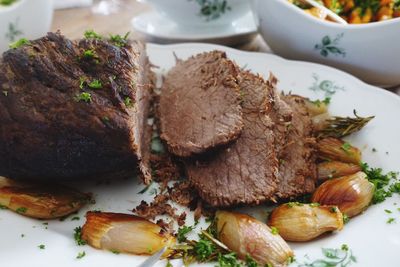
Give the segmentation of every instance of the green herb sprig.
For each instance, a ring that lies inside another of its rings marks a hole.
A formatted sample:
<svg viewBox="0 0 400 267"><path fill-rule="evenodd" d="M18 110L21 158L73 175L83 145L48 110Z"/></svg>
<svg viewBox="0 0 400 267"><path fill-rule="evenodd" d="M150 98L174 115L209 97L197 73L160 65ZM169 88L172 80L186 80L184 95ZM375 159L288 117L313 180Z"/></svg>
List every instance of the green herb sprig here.
<svg viewBox="0 0 400 267"><path fill-rule="evenodd" d="M84 37L87 39L96 39L101 40L103 37L99 34L98 34L93 30L86 30L84 33Z"/></svg>
<svg viewBox="0 0 400 267"><path fill-rule="evenodd" d="M0 0L0 5L7 6L9 6L17 1L18 0Z"/></svg>
<svg viewBox="0 0 400 267"><path fill-rule="evenodd" d="M123 47L127 45L128 43L128 37L130 33L131 32L127 32L124 36L118 35L110 35L110 42L119 47Z"/></svg>
<svg viewBox="0 0 400 267"><path fill-rule="evenodd" d="M82 239L82 228L79 226L74 229L74 239L76 243L78 246L82 246L87 244L85 240Z"/></svg>
<svg viewBox="0 0 400 267"><path fill-rule="evenodd" d="M12 49L16 49L25 45L30 45L31 43L28 39L24 38L22 38L18 40L17 41L10 44L9 45L10 48Z"/></svg>
<svg viewBox="0 0 400 267"><path fill-rule="evenodd" d="M84 251L81 252L80 251L76 257L76 259L81 259L86 256L86 252Z"/></svg>
<svg viewBox="0 0 400 267"><path fill-rule="evenodd" d="M398 173L394 172L390 172L386 173L383 172L382 168L371 168L366 162L361 164L362 171L366 174L369 181L374 184L375 189L372 201L373 204L382 203L386 198L391 197L395 193L400 193L400 183L398 180Z"/></svg>
<svg viewBox="0 0 400 267"><path fill-rule="evenodd" d="M328 120L327 121L327 125L325 128L318 132L317 136L322 138L323 137L332 137L341 138L347 136L360 130L372 120L375 116L366 117L362 117L358 116L355 110L353 110L355 117L339 117L335 116Z"/></svg>
<svg viewBox="0 0 400 267"><path fill-rule="evenodd" d="M87 92L83 92L79 94L78 93L75 97L75 100L78 102L83 102L90 103L92 100L91 94Z"/></svg>

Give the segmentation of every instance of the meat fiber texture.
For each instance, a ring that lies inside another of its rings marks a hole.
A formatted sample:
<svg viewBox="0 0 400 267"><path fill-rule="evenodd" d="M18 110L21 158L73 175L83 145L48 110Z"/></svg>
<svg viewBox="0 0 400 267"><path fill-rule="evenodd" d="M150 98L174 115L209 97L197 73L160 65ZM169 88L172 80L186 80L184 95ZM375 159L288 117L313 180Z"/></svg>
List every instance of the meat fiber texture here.
<svg viewBox="0 0 400 267"><path fill-rule="evenodd" d="M276 194L278 198L284 199L296 197L308 193L312 193L315 189L315 184L317 177L315 146L316 141L313 135L313 127L311 119L305 106L304 98L296 95L289 95L281 97L293 110L293 116L291 122L287 126L288 131L287 133L285 146L281 149L279 157L280 166L279 167L280 180Z"/></svg>
<svg viewBox="0 0 400 267"><path fill-rule="evenodd" d="M272 75L268 81L259 76L246 72L240 72L239 85L241 89L244 127L242 132L238 139L224 148L189 159L184 160L187 173L190 181L205 201L212 206L219 207L225 207L243 204L257 204L272 200L292 198L314 191L316 176L316 167L314 154L311 120L302 98L295 96L280 96L276 88L277 79Z"/></svg>
<svg viewBox="0 0 400 267"><path fill-rule="evenodd" d="M224 52L212 51L194 56L184 61L178 60L176 65L167 74L163 83L158 110L161 138L166 142L169 151L178 156L187 157L202 153L235 140L240 134L243 127L240 90L237 81L238 69L234 63L227 59Z"/></svg>
<svg viewBox="0 0 400 267"><path fill-rule="evenodd" d="M111 178L128 176L136 172L139 161L146 182L151 178L148 164L150 135L147 119L152 88L151 75L144 45L138 42L129 43L122 45L94 38L75 41L69 40L59 33L49 33L46 37L33 41L19 48L10 50L4 53L0 63L0 175L18 179L45 180L77 180L89 178ZM92 56L84 55L85 51L92 51Z"/></svg>
<svg viewBox="0 0 400 267"><path fill-rule="evenodd" d="M190 181L198 191L200 196L212 206L230 206L240 204L256 204L267 201L275 194L277 186L278 162L274 136L274 123L268 115L273 108L274 101L272 88L260 77L247 72L242 72L239 83L241 89L244 127L239 138L230 145L215 152L185 161L186 170Z"/></svg>

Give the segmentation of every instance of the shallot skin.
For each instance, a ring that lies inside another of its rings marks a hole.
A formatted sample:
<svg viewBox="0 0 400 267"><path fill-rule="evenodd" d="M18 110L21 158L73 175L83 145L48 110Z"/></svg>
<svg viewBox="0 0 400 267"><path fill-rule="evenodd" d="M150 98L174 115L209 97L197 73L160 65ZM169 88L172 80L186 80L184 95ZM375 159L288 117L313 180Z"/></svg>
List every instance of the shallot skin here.
<svg viewBox="0 0 400 267"><path fill-rule="evenodd" d="M175 243L175 238L168 233L167 233L159 226L143 218L134 215L108 212L88 212L86 215L86 222L82 229L82 239L95 248L107 250L116 251L138 255L152 255L166 246L170 246Z"/></svg>
<svg viewBox="0 0 400 267"><path fill-rule="evenodd" d="M272 264L272 266L287 266L288 261L294 254L288 244L277 234L272 233L272 230L265 224L248 215L232 212L222 211L218 211L216 215L218 234L218 239L237 254L240 258L245 259L248 254L250 256L256 261L263 266L267 264Z"/></svg>

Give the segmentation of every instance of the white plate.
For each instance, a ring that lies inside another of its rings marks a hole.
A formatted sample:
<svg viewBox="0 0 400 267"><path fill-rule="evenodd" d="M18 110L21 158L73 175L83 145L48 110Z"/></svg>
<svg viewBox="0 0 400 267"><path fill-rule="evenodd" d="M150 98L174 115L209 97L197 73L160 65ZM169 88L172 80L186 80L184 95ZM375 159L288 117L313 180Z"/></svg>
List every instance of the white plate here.
<svg viewBox="0 0 400 267"><path fill-rule="evenodd" d="M374 166L380 166L387 170L399 171L400 146L399 141L400 125L397 121L400 114L400 97L378 88L370 86L347 74L331 68L311 63L288 61L273 55L257 53L243 52L220 46L201 44L183 44L166 46L148 45L148 53L152 62L161 68L155 70L159 74L173 66L175 61L173 51L180 58L185 58L197 53L217 49L223 50L240 65L268 77L270 70L280 79L279 88L313 98L324 98L324 93L310 89L318 89L321 84L323 88L337 88L337 93L332 96L331 113L337 115L351 115L354 108L361 115L376 115L375 119L361 132L348 139L363 150L363 160ZM94 193L97 203L80 211L80 221L71 221L69 217L65 222L50 221L47 227L40 221L25 218L7 210L0 210L0 267L26 266L33 267L69 267L73 266L120 267L136 267L145 257L126 255L115 255L110 252L97 250L87 246L77 247L72 236L74 228L83 224L85 211L93 209L129 213L143 198L148 200L152 198L151 189L144 194L136 194L143 188L136 179L122 181L113 181L108 185L95 185L95 182L79 185L81 190ZM363 214L351 220L342 231L308 243L300 244L290 244L295 251L297 259L301 262L306 254L312 259L321 258L321 248L337 248L346 243L352 250L358 261L357 266L379 266L392 267L399 266L398 255L400 248L400 213L397 209L400 205L400 197L397 195L382 204L372 206ZM249 213L259 216L265 208L261 206L255 209L246 209ZM84 250L87 255L80 260L76 259L77 254ZM386 224L388 217L395 217L398 223ZM47 247L43 251L37 247L42 243ZM391 215L385 213L384 208L394 211ZM187 224L192 223L192 214L190 214ZM165 266L165 262L160 262L157 266ZM371 148L376 148L377 152L373 153ZM181 266L177 261L174 266ZM204 226L203 221L199 226Z"/></svg>
<svg viewBox="0 0 400 267"><path fill-rule="evenodd" d="M247 43L255 37L257 33L257 29L253 15L251 12L233 22L229 26L215 27L197 27L177 25L177 24L161 16L156 11L150 11L150 12L142 14L132 19L132 25L135 30L145 36L149 41L166 44L166 43L189 42L202 42L213 43L232 46Z"/></svg>

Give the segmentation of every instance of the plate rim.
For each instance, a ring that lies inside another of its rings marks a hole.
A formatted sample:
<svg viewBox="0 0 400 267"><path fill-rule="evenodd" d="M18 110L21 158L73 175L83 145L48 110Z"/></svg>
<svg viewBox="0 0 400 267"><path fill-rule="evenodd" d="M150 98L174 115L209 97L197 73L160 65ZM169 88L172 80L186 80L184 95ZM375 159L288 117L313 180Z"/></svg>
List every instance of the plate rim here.
<svg viewBox="0 0 400 267"><path fill-rule="evenodd" d="M383 94L394 99L400 104L400 95L393 92L377 86L369 84L365 82L359 78L349 73L331 66L326 65L307 61L287 59L275 54L265 52L255 51L247 51L222 45L216 44L212 44L201 42L191 42L168 44L158 44L149 42L145 45L150 48L160 49L167 50L179 49L183 48L185 49L189 48L192 49L194 45L196 49L197 48L201 48L208 51L213 49L238 54L242 54L248 56L256 57L261 56L277 61L288 63L295 66L302 65L306 65L312 68L325 70L329 72L333 72L350 80L377 93Z"/></svg>

